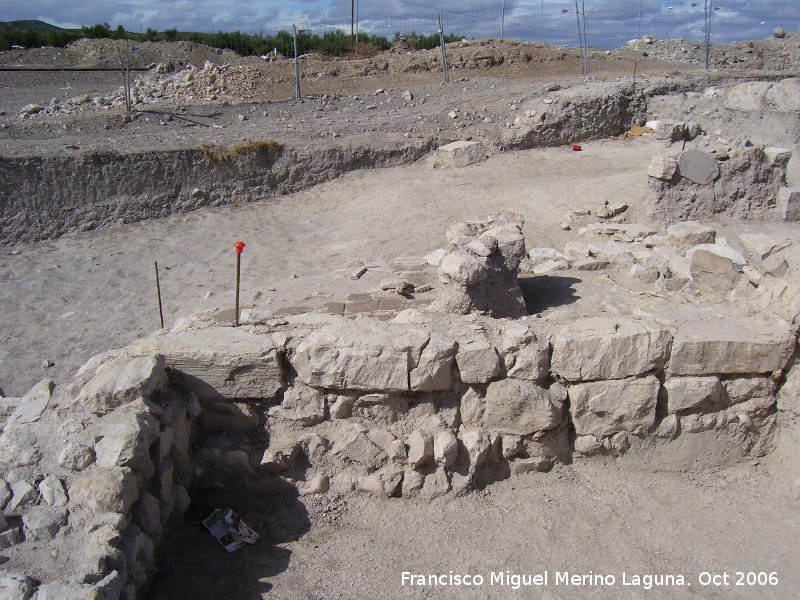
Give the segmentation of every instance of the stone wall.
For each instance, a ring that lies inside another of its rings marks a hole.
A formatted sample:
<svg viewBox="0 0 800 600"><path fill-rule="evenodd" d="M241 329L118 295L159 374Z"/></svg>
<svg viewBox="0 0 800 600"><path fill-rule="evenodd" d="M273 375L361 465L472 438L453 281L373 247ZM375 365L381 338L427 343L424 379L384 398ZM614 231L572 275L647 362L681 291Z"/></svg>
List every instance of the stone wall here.
<svg viewBox="0 0 800 600"><path fill-rule="evenodd" d="M624 317L592 317L554 328L531 319L511 320L410 311L401 312L391 323L311 313L270 324L248 324L237 329L201 322L139 341L122 350L93 358L71 384L53 390L48 381L35 387L20 403L0 438L5 523L0 539L14 554L57 549L52 569L71 575L68 581L44 581L36 597L133 598L153 574L157 547L172 519L181 517L189 504L188 486L258 485L266 489L298 489L299 493L365 493L388 497L459 495L497 479L532 471L548 471L555 463L597 453L621 454L633 448L706 430L730 433L751 446L774 417L777 389L796 349L795 331L786 322L756 318L709 319L686 312L663 324ZM7 575L3 581L33 590L33 580Z"/></svg>

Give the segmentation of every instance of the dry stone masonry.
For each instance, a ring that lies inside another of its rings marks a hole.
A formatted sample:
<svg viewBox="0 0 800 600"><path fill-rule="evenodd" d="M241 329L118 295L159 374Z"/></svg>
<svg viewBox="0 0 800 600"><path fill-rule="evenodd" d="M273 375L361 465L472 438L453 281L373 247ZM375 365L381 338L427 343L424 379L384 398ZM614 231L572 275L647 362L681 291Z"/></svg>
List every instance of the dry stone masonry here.
<svg viewBox="0 0 800 600"><path fill-rule="evenodd" d="M772 313L724 316L701 303L668 305L634 313L574 318L565 323L527 315L516 277L526 251L520 216L504 212L481 221L455 224L448 231L449 249L432 254L442 285L440 301L428 310L404 309L388 321L364 314L351 317L314 312L274 319L249 318L237 329L205 317L188 319L126 347L93 357L68 384L39 383L22 399L5 399L9 412L0 437L0 500L3 510L0 545L25 568L0 577L0 588L18 598L137 598L151 581L159 545L190 504L190 490L206 488L292 490L300 494L367 494L383 498L458 496L497 480L600 454L614 456L658 445L666 453L675 439L714 430L717 444L727 437L745 454L762 443L774 426L782 384L796 384L796 326ZM609 262L651 261L662 283L669 261L694 261L706 247L713 256L731 256L712 229L697 223L677 224L664 237L639 225L606 222L584 230L590 244L605 244ZM743 238L748 256L726 258L743 285L781 270L775 259L788 249L752 235ZM556 250L533 249L527 261L560 255ZM71 573L69 580L53 580L53 573ZM654 261L660 245L663 264ZM697 283L690 273L685 286Z"/></svg>

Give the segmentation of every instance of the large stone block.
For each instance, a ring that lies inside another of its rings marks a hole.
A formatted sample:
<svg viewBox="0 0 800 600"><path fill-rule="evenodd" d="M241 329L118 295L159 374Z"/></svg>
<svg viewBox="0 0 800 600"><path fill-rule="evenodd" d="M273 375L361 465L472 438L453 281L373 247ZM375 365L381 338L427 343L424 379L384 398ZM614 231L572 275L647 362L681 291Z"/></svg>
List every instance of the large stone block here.
<svg viewBox="0 0 800 600"><path fill-rule="evenodd" d="M483 425L489 431L522 436L557 427L563 420L563 405L566 395L562 386L557 386L557 390L547 390L528 381L513 379L504 379L490 384L487 389L483 419Z"/></svg>
<svg viewBox="0 0 800 600"><path fill-rule="evenodd" d="M769 108L778 112L788 113L796 115L800 110L800 78L789 78L773 84L766 93L766 100Z"/></svg>
<svg viewBox="0 0 800 600"><path fill-rule="evenodd" d="M671 336L668 331L652 323L624 318L592 317L578 320L566 326L554 337L551 368L554 373L568 381L588 381L602 379L622 379L662 368L668 356Z"/></svg>
<svg viewBox="0 0 800 600"><path fill-rule="evenodd" d="M667 235L671 241L675 243L681 250L687 250L691 247L701 244L711 244L715 242L716 234L715 230L700 223L695 221L686 221L671 225L667 230Z"/></svg>
<svg viewBox="0 0 800 600"><path fill-rule="evenodd" d="M456 351L456 341L436 333L432 333L429 342L422 351L417 367L411 370L409 382L411 391L438 391L449 390L453 383L453 368Z"/></svg>
<svg viewBox="0 0 800 600"><path fill-rule="evenodd" d="M145 410L134 410L135 404L112 412L98 421L98 430L103 436L95 445L95 452L97 465L104 468L121 467L129 467L141 476L148 477L153 474L153 466L150 456L150 446L159 436L159 425L157 419Z"/></svg>
<svg viewBox="0 0 800 600"><path fill-rule="evenodd" d="M78 394L77 401L95 414L101 415L140 396L149 397L164 381L165 359L156 350L137 357L132 357L124 353L109 362L102 364L91 379L86 383Z"/></svg>
<svg viewBox="0 0 800 600"><path fill-rule="evenodd" d="M97 513L106 512L112 512L127 513L138 498L138 490L136 480L129 468L114 468L112 469L96 469L75 479L69 489L70 500L77 505L83 506Z"/></svg>
<svg viewBox="0 0 800 600"><path fill-rule="evenodd" d="M726 90L724 100L724 105L726 109L746 112L760 112L767 93L771 86L770 82L748 82L731 86Z"/></svg>
<svg viewBox="0 0 800 600"><path fill-rule="evenodd" d="M723 387L718 377L712 376L708 377L672 377L666 380L664 385L667 395L668 413L674 413L689 411L707 405L717 405L721 403L723 398Z"/></svg>
<svg viewBox="0 0 800 600"><path fill-rule="evenodd" d="M800 187L784 187L779 189L778 196L778 207L779 213L785 222L796 222L800 221Z"/></svg>
<svg viewBox="0 0 800 600"><path fill-rule="evenodd" d="M577 435L593 435L597 437L605 437L620 432L646 432L653 426L655 419L655 410L660 383L656 377L648 376L643 378L602 381L576 384L569 387L569 394L572 418Z"/></svg>
<svg viewBox="0 0 800 600"><path fill-rule="evenodd" d="M382 324L365 320L343 322L329 325L312 333L299 344L291 360L300 380L307 385L342 390L348 389L386 391L409 391L409 372L418 366L423 349L429 340L429 335L424 331L402 324Z"/></svg>
<svg viewBox="0 0 800 600"><path fill-rule="evenodd" d="M433 167L446 167L457 168L484 161L487 158L485 149L482 143L474 141L455 141L440 147L436 152L431 162Z"/></svg>
<svg viewBox="0 0 800 600"><path fill-rule="evenodd" d="M163 355L168 366L182 374L182 383L200 399L229 398L267 399L275 396L284 384L277 350L271 337L252 334L242 329L232 328L209 328L171 335L140 340L133 344L134 351L141 355Z"/></svg>
<svg viewBox="0 0 800 600"><path fill-rule="evenodd" d="M485 383L498 376L502 371L500 359L496 349L487 340L474 340L459 346L456 358L461 381L468 384Z"/></svg>
<svg viewBox="0 0 800 600"><path fill-rule="evenodd" d="M676 324L670 361L667 370L672 375L699 375L769 373L783 368L794 351L796 340L790 325L778 319L770 321L754 317L736 317L681 322Z"/></svg>

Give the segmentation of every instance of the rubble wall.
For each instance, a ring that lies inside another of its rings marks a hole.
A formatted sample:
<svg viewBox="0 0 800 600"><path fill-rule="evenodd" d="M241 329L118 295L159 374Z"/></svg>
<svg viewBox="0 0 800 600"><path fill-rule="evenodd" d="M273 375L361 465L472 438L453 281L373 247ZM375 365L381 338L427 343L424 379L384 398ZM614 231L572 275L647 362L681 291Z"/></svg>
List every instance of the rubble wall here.
<svg viewBox="0 0 800 600"><path fill-rule="evenodd" d="M189 506L189 488L244 486L301 493L364 493L386 498L457 496L500 479L599 454L617 455L654 446L667 453L673 440L714 430L714 445L730 440L741 456L761 452L775 421L777 391L793 362L797 340L794 327L776 318L708 318L687 313L666 323L623 317L582 318L560 327L529 318L515 320L406 310L389 322L313 313L282 319L252 320L237 329L194 320L90 360L70 384L53 388L45 381L19 401L0 438L3 520L0 540L12 557L35 556L46 548L68 547L73 550L40 557L50 566L37 570L39 597L134 598L152 577L160 539ZM25 574L6 574L0 583L34 589L37 584ZM53 573L71 573L69 581L53 581Z"/></svg>

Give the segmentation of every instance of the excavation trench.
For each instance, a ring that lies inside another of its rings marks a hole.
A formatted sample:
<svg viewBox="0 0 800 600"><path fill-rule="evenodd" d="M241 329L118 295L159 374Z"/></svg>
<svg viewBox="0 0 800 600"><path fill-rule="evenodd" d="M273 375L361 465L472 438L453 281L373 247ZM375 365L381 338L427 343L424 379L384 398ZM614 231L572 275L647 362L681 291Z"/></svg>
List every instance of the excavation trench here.
<svg viewBox="0 0 800 600"><path fill-rule="evenodd" d="M106 149L88 149L69 156L0 157L0 245L57 238L71 231L85 231L109 225L155 219L208 206L234 205L291 193L328 181L350 171L407 164L423 158L438 146L459 138L454 133L444 133L425 138L408 139L400 135L389 135L385 141L320 140L313 145L285 147L267 140L254 140L226 148L201 147L172 150L119 153ZM634 117L643 112L644 96L620 86L601 92L570 94L542 116L542 120L519 129L497 131L497 148L514 150L562 145L578 141L616 136L629 128Z"/></svg>

